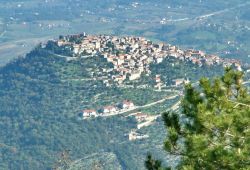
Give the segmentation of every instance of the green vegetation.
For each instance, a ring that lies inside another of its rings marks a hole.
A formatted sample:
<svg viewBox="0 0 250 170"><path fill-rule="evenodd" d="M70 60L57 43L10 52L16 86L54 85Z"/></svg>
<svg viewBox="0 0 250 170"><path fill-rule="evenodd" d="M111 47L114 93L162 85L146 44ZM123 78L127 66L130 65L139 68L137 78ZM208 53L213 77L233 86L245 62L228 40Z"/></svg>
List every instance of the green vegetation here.
<svg viewBox="0 0 250 170"><path fill-rule="evenodd" d="M97 108L109 104L115 103L125 99L134 100L138 104L143 104L157 99L163 96L152 91L132 90L107 87L103 85L102 81L92 79L89 69L109 67L107 62L94 57L77 61L73 61L67 62L64 58L56 56L50 51L38 47L30 53L24 58L20 58L8 64L0 69L0 129L1 127L0 136L0 169L47 169L53 166L57 159L59 153L65 150L71 150L71 156L72 160L77 160L89 154L101 152L110 152L116 155L122 167L128 169L134 169L131 167L143 167L144 157L150 145L141 152L137 152L136 148L145 146L148 142L140 142L134 143L129 141L127 136L131 129L136 128L136 123L134 119L117 116L109 118L99 118L91 120L78 120L78 113L85 108ZM102 95L97 97L98 93Z"/></svg>
<svg viewBox="0 0 250 170"><path fill-rule="evenodd" d="M192 82L196 82L197 81L202 77L204 76L209 77L213 77L216 75L221 75L223 72L223 67L221 66L206 66L199 67L195 64L178 60L179 59L172 58L168 58L170 59L164 59L162 63L158 64L152 64L151 66L151 70L153 75L157 75L157 74L161 75L162 81L172 85L172 79L185 78L189 78Z"/></svg>
<svg viewBox="0 0 250 170"><path fill-rule="evenodd" d="M80 159L75 161L71 161L67 152L63 152L61 155L60 159L58 161L59 164L54 167L55 170L81 170L85 169L98 170L100 169L105 170L121 170L122 168L119 162L119 161L114 153L102 152L104 153L97 153L89 155L87 155L84 157Z"/></svg>
<svg viewBox="0 0 250 170"><path fill-rule="evenodd" d="M37 48L26 56L3 66L11 60L27 53L38 43L60 35L84 32L91 34L133 35L146 37L152 40L165 42L185 48L194 48L226 57L242 59L245 63L250 61L249 21L249 3L244 0L218 0L210 1L184 0L180 1L172 0L138 0L139 4L135 7L131 6L134 0L95 0L89 1L69 0L57 0L45 2L44 0L1 0L0 5L0 67L0 95L0 169L50 169L58 159L58 154L65 150L70 150L70 156L72 160L77 160L94 153L106 153L124 169L143 169L145 157L148 151L157 156L156 159L167 158L163 161L163 165L177 165L179 156L171 155L161 150L161 142L165 134L165 130L162 122L158 120L155 125L139 131L148 134L149 138L141 141L129 142L127 135L131 129L136 128L136 121L132 118L121 117L99 118L91 120L80 120L78 114L83 109L94 108L98 109L106 105L115 104L125 99L132 100L137 106L151 103L173 93L169 91L156 92L154 88L156 74L161 74L163 83L171 83L172 79L187 77L196 82L203 76L210 77L222 73L222 67L199 67L190 63L166 59L162 64L151 64L152 74L136 81L127 83L128 87L105 86L101 80L94 78L104 76L97 74L100 69L112 67L106 61L98 57L66 61L66 58L54 54L54 52L65 56L72 55L68 49L57 48L53 43L45 49ZM139 111L154 114L164 112L179 98L138 110ZM230 10L202 19L196 19L200 15L209 14L229 8ZM166 24L159 24L163 18L173 21L166 21ZM146 84L150 87L138 89L138 87ZM182 18L190 18L183 21L174 21ZM225 102L232 109L233 103ZM243 106L238 106L235 110L243 109ZM99 164L94 159L87 160ZM246 5L236 8L241 3ZM159 162L154 162L157 167ZM250 75L246 75L248 80Z"/></svg>
<svg viewBox="0 0 250 170"><path fill-rule="evenodd" d="M77 160L94 153L105 152L114 154L122 168L127 169L142 169L144 166L145 155L149 152L157 154L159 159L165 157L170 157L161 150L161 141L164 136L164 130L156 134L154 132L164 127L162 122L157 121L156 125L145 129L142 133L147 133L150 137L147 139L132 142L128 140L128 135L131 130L136 128L137 123L134 118L121 116L83 120L79 118L79 112L83 109L98 109L106 105L115 104L125 99L131 100L137 105L143 105L160 100L166 96L174 94L170 91L156 91L153 87L155 74L164 74L164 77L174 78L179 76L184 77L185 73L191 73L193 69L197 69L200 74L192 74L193 80L196 80L196 76L203 76L212 75L212 71L206 72L201 72L202 68L192 65L181 63L185 67L180 71L178 66L171 73L169 67L159 66L160 73L157 72L156 65L152 65L152 75L146 76L139 80L133 83L129 82L122 87L115 86L107 87L103 83L101 79L107 75L101 75L99 71L104 68L108 69L112 66L104 59L98 56L67 61L68 50L59 51L60 55L53 54L53 50L60 50L52 46L44 48L39 46L24 57L13 61L0 69L0 137L0 169L48 169L53 167L58 158L58 154L65 150L70 150L70 154L71 160ZM154 111L163 112L176 102L177 98L153 106L141 109L141 111L151 114L155 114ZM165 164L170 165L177 161L166 161ZM143 89L138 88L148 83L147 88ZM164 61L165 65L168 60Z"/></svg>
<svg viewBox="0 0 250 170"><path fill-rule="evenodd" d="M225 69L225 75L212 81L207 78L202 78L200 81L200 88L195 89L190 84L186 86L186 91L182 103L182 109L180 114L168 112L163 114L163 119L168 132L167 138L164 144L164 149L170 154L180 157L180 162L176 169L190 170L195 169L249 169L250 165L249 153L250 143L249 125L250 119L250 96L246 89L241 85L243 74L231 69ZM153 159L151 155L149 155L145 163L148 170L157 170L164 169L162 166L160 161Z"/></svg>

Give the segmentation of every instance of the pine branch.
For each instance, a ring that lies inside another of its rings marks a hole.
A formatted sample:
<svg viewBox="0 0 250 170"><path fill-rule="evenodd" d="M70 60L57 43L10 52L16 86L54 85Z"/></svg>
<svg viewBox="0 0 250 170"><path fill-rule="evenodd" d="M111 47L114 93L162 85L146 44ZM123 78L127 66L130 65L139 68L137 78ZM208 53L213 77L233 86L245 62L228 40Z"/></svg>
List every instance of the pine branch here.
<svg viewBox="0 0 250 170"><path fill-rule="evenodd" d="M246 105L248 104L238 102L231 100L228 99L228 101L239 105L245 106L250 108L250 105Z"/></svg>

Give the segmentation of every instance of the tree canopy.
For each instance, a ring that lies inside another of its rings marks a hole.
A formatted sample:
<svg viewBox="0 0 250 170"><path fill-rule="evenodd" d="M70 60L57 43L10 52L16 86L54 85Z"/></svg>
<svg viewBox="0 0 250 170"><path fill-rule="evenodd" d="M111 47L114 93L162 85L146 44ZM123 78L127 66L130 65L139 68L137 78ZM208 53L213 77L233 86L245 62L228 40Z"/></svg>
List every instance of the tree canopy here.
<svg viewBox="0 0 250 170"><path fill-rule="evenodd" d="M164 144L164 149L171 154L180 157L180 162L177 169L186 170L199 169L214 170L218 169L219 170L225 169L229 170L238 169L250 169L250 157L249 153L250 149L250 131L249 127L250 121L250 96L246 88L243 87L242 82L243 73L227 68L223 77L210 80L207 78L201 78L199 87L195 88L190 84L187 85L185 89L185 95L182 101L182 105L180 113L167 112L162 115L168 134ZM148 156L145 165L147 169L151 170L170 169L168 168L163 168L159 160L155 160L150 156Z"/></svg>

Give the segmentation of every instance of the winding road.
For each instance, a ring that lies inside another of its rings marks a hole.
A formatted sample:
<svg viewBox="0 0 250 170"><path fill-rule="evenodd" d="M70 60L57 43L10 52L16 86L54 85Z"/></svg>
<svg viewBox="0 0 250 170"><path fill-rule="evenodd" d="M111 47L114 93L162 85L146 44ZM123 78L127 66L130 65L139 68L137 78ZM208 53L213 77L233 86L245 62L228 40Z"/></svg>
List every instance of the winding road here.
<svg viewBox="0 0 250 170"><path fill-rule="evenodd" d="M128 109L118 112L111 114L105 115L100 116L102 117L108 117L122 114L137 110L138 109L140 109L153 106L157 104L162 103L167 100L169 100L177 98L179 95L171 95L173 96L168 96L162 99L148 104L141 106L136 106L130 109Z"/></svg>

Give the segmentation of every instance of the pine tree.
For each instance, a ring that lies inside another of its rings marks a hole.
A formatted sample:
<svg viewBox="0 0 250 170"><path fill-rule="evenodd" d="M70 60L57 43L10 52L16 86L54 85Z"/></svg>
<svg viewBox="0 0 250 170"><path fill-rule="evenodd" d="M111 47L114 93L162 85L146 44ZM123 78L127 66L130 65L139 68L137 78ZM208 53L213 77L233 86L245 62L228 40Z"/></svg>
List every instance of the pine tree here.
<svg viewBox="0 0 250 170"><path fill-rule="evenodd" d="M200 169L211 170L227 170L250 169L250 96L242 84L243 73L227 68L224 75L211 81L207 78L202 78L200 81L200 86L196 89L190 84L186 86L185 95L182 101L182 108L180 113L167 112L162 115L165 126L168 132L167 138L164 144L164 149L172 155L180 156L181 160L177 169L186 170ZM149 161L147 160L146 168L150 169ZM150 158L150 162L156 162L151 156ZM153 170L161 169L163 167L151 168Z"/></svg>
<svg viewBox="0 0 250 170"><path fill-rule="evenodd" d="M147 156L147 160L145 161L145 165L148 170L160 170L161 166L161 161L157 160L154 160L150 154Z"/></svg>

